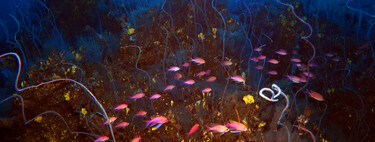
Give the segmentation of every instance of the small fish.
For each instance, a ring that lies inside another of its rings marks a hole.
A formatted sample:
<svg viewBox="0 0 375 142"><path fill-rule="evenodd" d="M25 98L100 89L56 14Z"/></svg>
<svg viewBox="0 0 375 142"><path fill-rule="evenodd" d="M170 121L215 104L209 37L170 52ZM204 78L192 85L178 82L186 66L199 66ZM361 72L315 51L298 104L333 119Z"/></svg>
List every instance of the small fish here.
<svg viewBox="0 0 375 142"><path fill-rule="evenodd" d="M254 51L261 52L262 50L262 48L258 48L260 47L256 48L255 47Z"/></svg>
<svg viewBox="0 0 375 142"><path fill-rule="evenodd" d="M188 85L191 85L195 83L195 81L191 79L188 80L184 82L184 83Z"/></svg>
<svg viewBox="0 0 375 142"><path fill-rule="evenodd" d="M261 60L266 59L266 56L262 55L257 57L260 61Z"/></svg>
<svg viewBox="0 0 375 142"><path fill-rule="evenodd" d="M278 54L281 55L287 55L287 52L285 50L281 49L275 52Z"/></svg>
<svg viewBox="0 0 375 142"><path fill-rule="evenodd" d="M110 124L108 123L112 123L118 118L116 117L110 117L108 122L108 120L106 120L103 124L103 125Z"/></svg>
<svg viewBox="0 0 375 142"><path fill-rule="evenodd" d="M162 116L158 116L150 120L146 120L147 123L146 128L151 124L163 124L169 121L168 120L166 117Z"/></svg>
<svg viewBox="0 0 375 142"><path fill-rule="evenodd" d="M118 124L114 127L117 128L124 128L128 126L129 124L129 122L122 122Z"/></svg>
<svg viewBox="0 0 375 142"><path fill-rule="evenodd" d="M190 130L187 134L187 138L188 137L193 133L197 131L199 127L199 124L195 124Z"/></svg>
<svg viewBox="0 0 375 142"><path fill-rule="evenodd" d="M182 75L180 73L176 73L174 77L177 81L178 80L182 78Z"/></svg>
<svg viewBox="0 0 375 142"><path fill-rule="evenodd" d="M238 75L236 75L229 78L235 81L235 82L239 83L243 82L241 83L245 83L245 81L243 77Z"/></svg>
<svg viewBox="0 0 375 142"><path fill-rule="evenodd" d="M173 85L168 85L164 90L164 92L172 90L175 86Z"/></svg>
<svg viewBox="0 0 375 142"><path fill-rule="evenodd" d="M222 63L224 66L228 66L232 65L232 62L230 61L225 61Z"/></svg>
<svg viewBox="0 0 375 142"><path fill-rule="evenodd" d="M268 60L268 62L274 64L278 64L279 62L279 61L275 59L272 59Z"/></svg>
<svg viewBox="0 0 375 142"><path fill-rule="evenodd" d="M212 91L212 89L210 88L206 88L202 90L202 92L207 93Z"/></svg>
<svg viewBox="0 0 375 142"><path fill-rule="evenodd" d="M254 57L250 59L251 61L258 62L260 60L256 57Z"/></svg>
<svg viewBox="0 0 375 142"><path fill-rule="evenodd" d="M336 58L332 58L332 61L339 62L341 60L339 58L335 57Z"/></svg>
<svg viewBox="0 0 375 142"><path fill-rule="evenodd" d="M290 75L292 76L287 75L287 78L295 83L300 83L301 82L299 77L298 76Z"/></svg>
<svg viewBox="0 0 375 142"><path fill-rule="evenodd" d="M306 90L306 91L309 95L311 97L315 99L316 100L320 101L324 101L324 99L321 94L318 93L314 91L309 90L311 91Z"/></svg>
<svg viewBox="0 0 375 142"><path fill-rule="evenodd" d="M207 131L213 131L221 134L222 135L230 130L230 129L223 125L219 124L213 124L212 127L206 126L207 128L206 132Z"/></svg>
<svg viewBox="0 0 375 142"><path fill-rule="evenodd" d="M130 100L135 99L139 99L145 96L145 93L139 92L141 93L134 94L130 99Z"/></svg>
<svg viewBox="0 0 375 142"><path fill-rule="evenodd" d="M272 70L267 72L269 73L267 74L273 75L277 75L278 74L277 71Z"/></svg>
<svg viewBox="0 0 375 142"><path fill-rule="evenodd" d="M297 58L292 58L291 61L297 63L301 62L301 60Z"/></svg>
<svg viewBox="0 0 375 142"><path fill-rule="evenodd" d="M230 121L227 125L227 127L231 128L231 129L235 131L231 133L234 133L243 132L248 130L248 128L242 123L236 121L230 120Z"/></svg>
<svg viewBox="0 0 375 142"><path fill-rule="evenodd" d="M135 136L137 137L133 138L131 142L139 142L141 140L141 136Z"/></svg>
<svg viewBox="0 0 375 142"><path fill-rule="evenodd" d="M103 142L108 140L110 138L107 136L101 136L97 139L93 141L96 142Z"/></svg>
<svg viewBox="0 0 375 142"><path fill-rule="evenodd" d="M190 64L187 62L185 62L182 66L186 68L189 67Z"/></svg>
<svg viewBox="0 0 375 142"><path fill-rule="evenodd" d="M315 77L315 75L313 73L305 71L306 72L303 72L304 75L308 77Z"/></svg>
<svg viewBox="0 0 375 142"><path fill-rule="evenodd" d="M207 73L204 71L199 72L196 76L196 77L200 77L205 75Z"/></svg>
<svg viewBox="0 0 375 142"><path fill-rule="evenodd" d="M148 113L147 112L142 110L138 112L134 115L138 117L140 116L144 116Z"/></svg>
<svg viewBox="0 0 375 142"><path fill-rule="evenodd" d="M172 72L176 72L176 71L180 70L180 68L176 66L173 66L169 68L168 71Z"/></svg>
<svg viewBox="0 0 375 142"><path fill-rule="evenodd" d="M205 81L210 82L212 82L216 80L216 77L215 76L211 76Z"/></svg>
<svg viewBox="0 0 375 142"><path fill-rule="evenodd" d="M201 58L193 58L195 59L191 59L191 61L196 63L196 64L200 65L205 63L205 60Z"/></svg>
<svg viewBox="0 0 375 142"><path fill-rule="evenodd" d="M121 104L119 105L112 110L116 111L121 110L127 107L129 105L125 104Z"/></svg>
<svg viewBox="0 0 375 142"><path fill-rule="evenodd" d="M262 65L258 65L254 68L259 70L263 69L263 66Z"/></svg>
<svg viewBox="0 0 375 142"><path fill-rule="evenodd" d="M332 57L335 56L331 53L325 53L325 56L330 57Z"/></svg>
<svg viewBox="0 0 375 142"><path fill-rule="evenodd" d="M161 95L159 94L155 94L153 95L148 99L152 100L155 100L161 97Z"/></svg>

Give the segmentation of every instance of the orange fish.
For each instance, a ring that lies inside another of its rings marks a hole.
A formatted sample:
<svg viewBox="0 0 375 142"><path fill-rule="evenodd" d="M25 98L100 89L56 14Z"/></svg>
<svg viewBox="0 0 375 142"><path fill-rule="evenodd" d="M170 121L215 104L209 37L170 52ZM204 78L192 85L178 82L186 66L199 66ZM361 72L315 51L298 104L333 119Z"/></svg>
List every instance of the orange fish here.
<svg viewBox="0 0 375 142"><path fill-rule="evenodd" d="M260 52L261 50L262 52L262 48L255 48L254 51Z"/></svg>
<svg viewBox="0 0 375 142"><path fill-rule="evenodd" d="M258 60L262 60L266 58L266 56L262 55L256 58L260 59Z"/></svg>
<svg viewBox="0 0 375 142"><path fill-rule="evenodd" d="M213 131L219 133L221 134L219 135L223 135L223 134L229 131L229 127L228 129L226 126L219 124L213 124L212 127L206 126L207 128L206 132L207 131Z"/></svg>
<svg viewBox="0 0 375 142"><path fill-rule="evenodd" d="M216 77L215 76L211 76L205 81L210 82L212 82L216 80Z"/></svg>
<svg viewBox="0 0 375 142"><path fill-rule="evenodd" d="M147 123L146 128L151 124L163 124L169 121L168 120L166 117L162 116L158 116L150 120L146 120Z"/></svg>
<svg viewBox="0 0 375 142"><path fill-rule="evenodd" d="M110 117L108 122L108 120L106 120L103 124L103 125L110 124L108 123L112 123L118 118L116 117Z"/></svg>
<svg viewBox="0 0 375 142"><path fill-rule="evenodd" d="M272 70L268 72L268 74L273 75L277 75L278 74L277 71Z"/></svg>
<svg viewBox="0 0 375 142"><path fill-rule="evenodd" d="M301 60L297 58L292 58L291 61L297 63L301 62Z"/></svg>
<svg viewBox="0 0 375 142"><path fill-rule="evenodd" d="M168 85L164 90L164 92L172 90L175 86L173 85Z"/></svg>
<svg viewBox="0 0 375 142"><path fill-rule="evenodd" d="M196 64L200 65L205 63L205 60L201 58L193 58L195 59L191 59L191 61L196 63Z"/></svg>
<svg viewBox="0 0 375 142"><path fill-rule="evenodd" d="M182 75L180 73L176 73L174 77L177 81L178 80L182 78Z"/></svg>
<svg viewBox="0 0 375 142"><path fill-rule="evenodd" d="M224 66L228 66L232 65L232 62L230 61L225 61L222 63Z"/></svg>
<svg viewBox="0 0 375 142"><path fill-rule="evenodd" d="M112 110L116 111L121 110L127 107L129 105L125 104L121 104L119 105Z"/></svg>
<svg viewBox="0 0 375 142"><path fill-rule="evenodd" d="M199 72L196 76L196 77L200 77L205 75L207 73L204 71Z"/></svg>
<svg viewBox="0 0 375 142"><path fill-rule="evenodd" d="M233 132L231 133L237 133L245 131L249 130L248 129L244 124L236 121L230 120L230 123L227 124L227 127L229 127L233 130L235 131Z"/></svg>
<svg viewBox="0 0 375 142"><path fill-rule="evenodd" d="M134 94L130 99L130 100L135 99L139 99L145 96L145 93L139 92L141 93Z"/></svg>
<svg viewBox="0 0 375 142"><path fill-rule="evenodd" d="M322 95L314 91L309 90L311 91L306 90L306 91L309 95L311 97L315 99L316 100L320 101L324 101L324 99Z"/></svg>
<svg viewBox="0 0 375 142"><path fill-rule="evenodd" d="M137 137L133 138L131 142L139 142L141 140L141 136L135 136Z"/></svg>
<svg viewBox="0 0 375 142"><path fill-rule="evenodd" d="M140 111L139 112L134 115L136 116L144 116L148 113L147 112L142 110Z"/></svg>
<svg viewBox="0 0 375 142"><path fill-rule="evenodd" d="M206 88L202 90L202 92L207 93L213 90L210 88Z"/></svg>
<svg viewBox="0 0 375 142"><path fill-rule="evenodd" d="M279 62L279 61L275 59L272 59L268 60L268 62L274 64L278 64Z"/></svg>
<svg viewBox="0 0 375 142"><path fill-rule="evenodd" d="M262 65L258 65L254 68L258 70L264 69L263 68L263 66Z"/></svg>
<svg viewBox="0 0 375 142"><path fill-rule="evenodd" d="M103 142L108 140L110 138L107 136L101 136L97 139L93 141L96 142Z"/></svg>
<svg viewBox="0 0 375 142"><path fill-rule="evenodd" d="M159 94L155 94L153 95L148 99L152 100L155 100L161 97L161 95Z"/></svg>
<svg viewBox="0 0 375 142"><path fill-rule="evenodd" d="M172 72L176 72L176 71L180 70L180 68L176 66L173 66L169 68L168 71Z"/></svg>
<svg viewBox="0 0 375 142"><path fill-rule="evenodd" d="M285 50L281 49L275 52L278 54L281 55L287 55L287 52Z"/></svg>
<svg viewBox="0 0 375 142"><path fill-rule="evenodd" d="M245 81L243 77L238 75L236 75L229 78L235 81L235 82L239 83L243 82L241 83L245 83Z"/></svg>
<svg viewBox="0 0 375 142"><path fill-rule="evenodd" d="M184 83L188 85L191 85L195 83L195 81L191 79L188 80L184 82Z"/></svg>
<svg viewBox="0 0 375 142"><path fill-rule="evenodd" d="M199 127L199 124L195 124L190 130L187 134L187 138L188 137L193 133L197 131Z"/></svg>
<svg viewBox="0 0 375 142"><path fill-rule="evenodd" d="M182 66L186 68L187 67L189 67L189 63L187 62L185 62Z"/></svg>
<svg viewBox="0 0 375 142"><path fill-rule="evenodd" d="M118 124L114 127L117 128L124 128L129 125L129 122L122 122Z"/></svg>

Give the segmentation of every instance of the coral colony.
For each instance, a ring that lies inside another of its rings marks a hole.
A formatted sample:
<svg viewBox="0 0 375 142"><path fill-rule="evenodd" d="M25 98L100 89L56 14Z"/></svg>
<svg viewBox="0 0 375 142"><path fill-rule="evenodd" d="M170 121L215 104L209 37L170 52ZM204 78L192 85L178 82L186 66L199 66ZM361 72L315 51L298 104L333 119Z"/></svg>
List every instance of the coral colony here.
<svg viewBox="0 0 375 142"><path fill-rule="evenodd" d="M364 2L355 5L355 0L323 1L248 0L238 1L208 0L130 0L62 1L20 0L8 4L13 5L15 10L9 12L7 20L0 20L0 25L2 29L0 57L1 84L0 104L2 108L0 113L1 141L92 141L96 142L113 141L234 141L367 141L375 139L369 128L375 126L368 120L374 117L374 99L369 95L375 83L374 75L375 57L374 45L375 37L374 23L375 12L367 7L375 7L375 2Z"/></svg>

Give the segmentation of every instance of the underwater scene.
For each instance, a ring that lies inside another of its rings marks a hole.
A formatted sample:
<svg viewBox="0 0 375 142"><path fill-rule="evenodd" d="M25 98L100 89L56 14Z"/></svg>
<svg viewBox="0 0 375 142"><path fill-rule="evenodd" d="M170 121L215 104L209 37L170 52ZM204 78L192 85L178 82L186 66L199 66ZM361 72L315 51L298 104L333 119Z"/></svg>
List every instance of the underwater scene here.
<svg viewBox="0 0 375 142"><path fill-rule="evenodd" d="M369 142L375 140L375 111L375 80L374 76L375 62L375 0L370 0L2 0L0 8L0 142L65 142L69 141L96 142L140 142L293 142Z"/></svg>

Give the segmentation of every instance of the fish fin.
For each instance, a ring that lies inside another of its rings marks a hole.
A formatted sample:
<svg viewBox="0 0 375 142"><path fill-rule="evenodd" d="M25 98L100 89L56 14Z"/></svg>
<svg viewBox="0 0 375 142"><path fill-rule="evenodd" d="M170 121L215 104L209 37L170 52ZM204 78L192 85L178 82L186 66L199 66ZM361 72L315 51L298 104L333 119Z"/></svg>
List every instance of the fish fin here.
<svg viewBox="0 0 375 142"><path fill-rule="evenodd" d="M156 126L151 129L154 130L155 130L161 127L162 125L162 123L161 123Z"/></svg>
<svg viewBox="0 0 375 142"><path fill-rule="evenodd" d="M242 131L230 131L230 133L240 133Z"/></svg>

